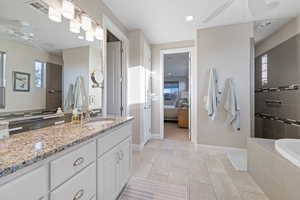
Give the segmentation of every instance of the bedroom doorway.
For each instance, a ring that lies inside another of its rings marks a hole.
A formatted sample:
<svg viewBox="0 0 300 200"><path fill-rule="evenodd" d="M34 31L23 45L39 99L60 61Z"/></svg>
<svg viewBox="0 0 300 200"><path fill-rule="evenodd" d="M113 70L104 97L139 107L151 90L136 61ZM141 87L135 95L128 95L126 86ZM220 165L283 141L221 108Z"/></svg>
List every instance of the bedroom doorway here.
<svg viewBox="0 0 300 200"><path fill-rule="evenodd" d="M163 115L164 137L165 139L181 141L190 141L191 139L190 124L191 126L190 117L190 77L191 55L190 51L182 50L184 51L176 51L163 54L163 95Z"/></svg>

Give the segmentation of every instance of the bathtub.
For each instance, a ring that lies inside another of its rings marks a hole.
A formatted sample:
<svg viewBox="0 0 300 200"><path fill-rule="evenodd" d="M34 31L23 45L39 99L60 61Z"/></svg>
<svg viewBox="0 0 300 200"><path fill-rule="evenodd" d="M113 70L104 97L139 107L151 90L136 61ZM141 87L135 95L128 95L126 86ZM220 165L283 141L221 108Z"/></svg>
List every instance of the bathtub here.
<svg viewBox="0 0 300 200"><path fill-rule="evenodd" d="M275 141L275 149L285 158L295 165L299 167L300 167L300 139L282 139Z"/></svg>

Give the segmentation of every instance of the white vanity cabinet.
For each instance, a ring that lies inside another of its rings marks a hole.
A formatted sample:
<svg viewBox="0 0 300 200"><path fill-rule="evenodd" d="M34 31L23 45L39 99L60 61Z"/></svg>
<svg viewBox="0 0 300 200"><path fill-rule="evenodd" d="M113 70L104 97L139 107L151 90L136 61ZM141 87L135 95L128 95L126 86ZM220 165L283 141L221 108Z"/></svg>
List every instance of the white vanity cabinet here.
<svg viewBox="0 0 300 200"><path fill-rule="evenodd" d="M98 159L97 163L98 169L98 187L97 185L98 191L98 200L115 200L118 196L122 189L126 184L129 178L130 173L131 159L131 154L130 156L131 148L131 138L128 138L117 146L108 152Z"/></svg>
<svg viewBox="0 0 300 200"><path fill-rule="evenodd" d="M10 182L1 186L0 187L0 199L3 200L46 200L47 198L46 199L48 192L48 170L47 166L43 166L38 168L33 171L21 176Z"/></svg>
<svg viewBox="0 0 300 200"><path fill-rule="evenodd" d="M70 148L66 153L61 152L60 154L54 156L47 160L43 161L44 164L39 164L42 166L24 174L17 176L7 183L0 185L0 200L18 200L22 199L27 200L106 200L115 200L118 196L127 182L129 178L131 167L132 154L131 139L131 123L127 123L104 133L98 137L92 138L78 147L74 146L72 151Z"/></svg>

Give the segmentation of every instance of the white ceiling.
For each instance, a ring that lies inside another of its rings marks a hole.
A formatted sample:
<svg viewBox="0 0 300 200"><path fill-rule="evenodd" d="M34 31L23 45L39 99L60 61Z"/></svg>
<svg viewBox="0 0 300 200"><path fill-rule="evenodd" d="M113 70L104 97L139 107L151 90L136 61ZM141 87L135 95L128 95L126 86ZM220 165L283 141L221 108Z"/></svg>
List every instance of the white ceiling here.
<svg viewBox="0 0 300 200"><path fill-rule="evenodd" d="M265 19L282 18L297 16L300 11L300 0L280 0L280 6L266 13L259 17L253 17L248 8L248 0L235 0L231 6L214 19L207 23L203 23L203 20L209 16L215 9L223 4L227 0L103 0L104 2L113 12L119 19L129 30L138 29L142 29L150 41L150 42L155 44L160 43L188 40L193 40L195 34L194 32L196 28L204 28L216 26L232 24L252 21L256 21ZM194 16L195 20L192 22L186 22L185 17L190 15Z"/></svg>
<svg viewBox="0 0 300 200"><path fill-rule="evenodd" d="M254 34L255 38L255 42L258 43L262 41L266 38L267 38L275 32L279 30L287 23L292 19L290 18L281 18L279 19L274 19L268 20L256 21L254 25L255 26L255 30ZM261 28L260 25L265 23L269 23L269 25L267 27Z"/></svg>
<svg viewBox="0 0 300 200"><path fill-rule="evenodd" d="M176 54L166 54L164 58L164 62L165 62L164 66L165 66L164 72L164 76L167 77L188 77L189 56L189 53L178 53Z"/></svg>
<svg viewBox="0 0 300 200"><path fill-rule="evenodd" d="M0 0L0 38L5 39L11 39L21 41L32 45L47 51L55 53L61 52L62 49L74 48L77 47L91 45L100 45L99 41L95 40L93 43L83 40L78 39L78 34L74 34L69 31L69 23L65 18L62 23L56 23L49 20L47 15L42 13L39 11L34 9L27 4L28 0ZM21 32L33 33L34 35L32 41L28 41L17 38L11 37L7 32L7 28L9 29L11 28L16 29ZM28 26L22 26L21 23L26 23ZM80 35L84 36L83 31Z"/></svg>

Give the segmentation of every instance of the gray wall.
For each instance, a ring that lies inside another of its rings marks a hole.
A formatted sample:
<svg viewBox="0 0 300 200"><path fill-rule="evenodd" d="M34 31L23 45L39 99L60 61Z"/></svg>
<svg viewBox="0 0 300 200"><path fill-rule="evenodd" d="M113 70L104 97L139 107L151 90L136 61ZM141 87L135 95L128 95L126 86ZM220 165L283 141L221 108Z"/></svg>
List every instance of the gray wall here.
<svg viewBox="0 0 300 200"><path fill-rule="evenodd" d="M261 79L261 56L267 54L268 56L268 84L263 87L276 87L294 84L299 84L300 70L300 33L270 50L257 57L255 63L255 85L256 89L262 88ZM264 113L283 118L286 118L300 121L300 101L299 90L293 90L291 91L272 92L256 93L255 96L255 113ZM256 118L255 133L256 137L260 137L272 139L289 138L300 138L300 128L298 127L286 124L276 121L272 121L265 119ZM281 105L272 105L264 103L266 99L283 101Z"/></svg>
<svg viewBox="0 0 300 200"><path fill-rule="evenodd" d="M250 81L251 49L250 40L253 36L253 25L249 23L250 24L241 24L198 30L197 33L197 58L199 74L197 75L200 82L200 88L198 96L199 112L198 127L198 143L202 144L226 146L246 148L247 139L250 135ZM210 67L215 67L220 78L220 90L224 87L224 80L231 77L236 80L238 96L240 101L241 115L241 132L234 132L232 128L227 126L224 121L224 112L222 108L220 108L220 114L218 119L214 121L209 120L207 113L204 108L204 96L207 96L208 71Z"/></svg>

